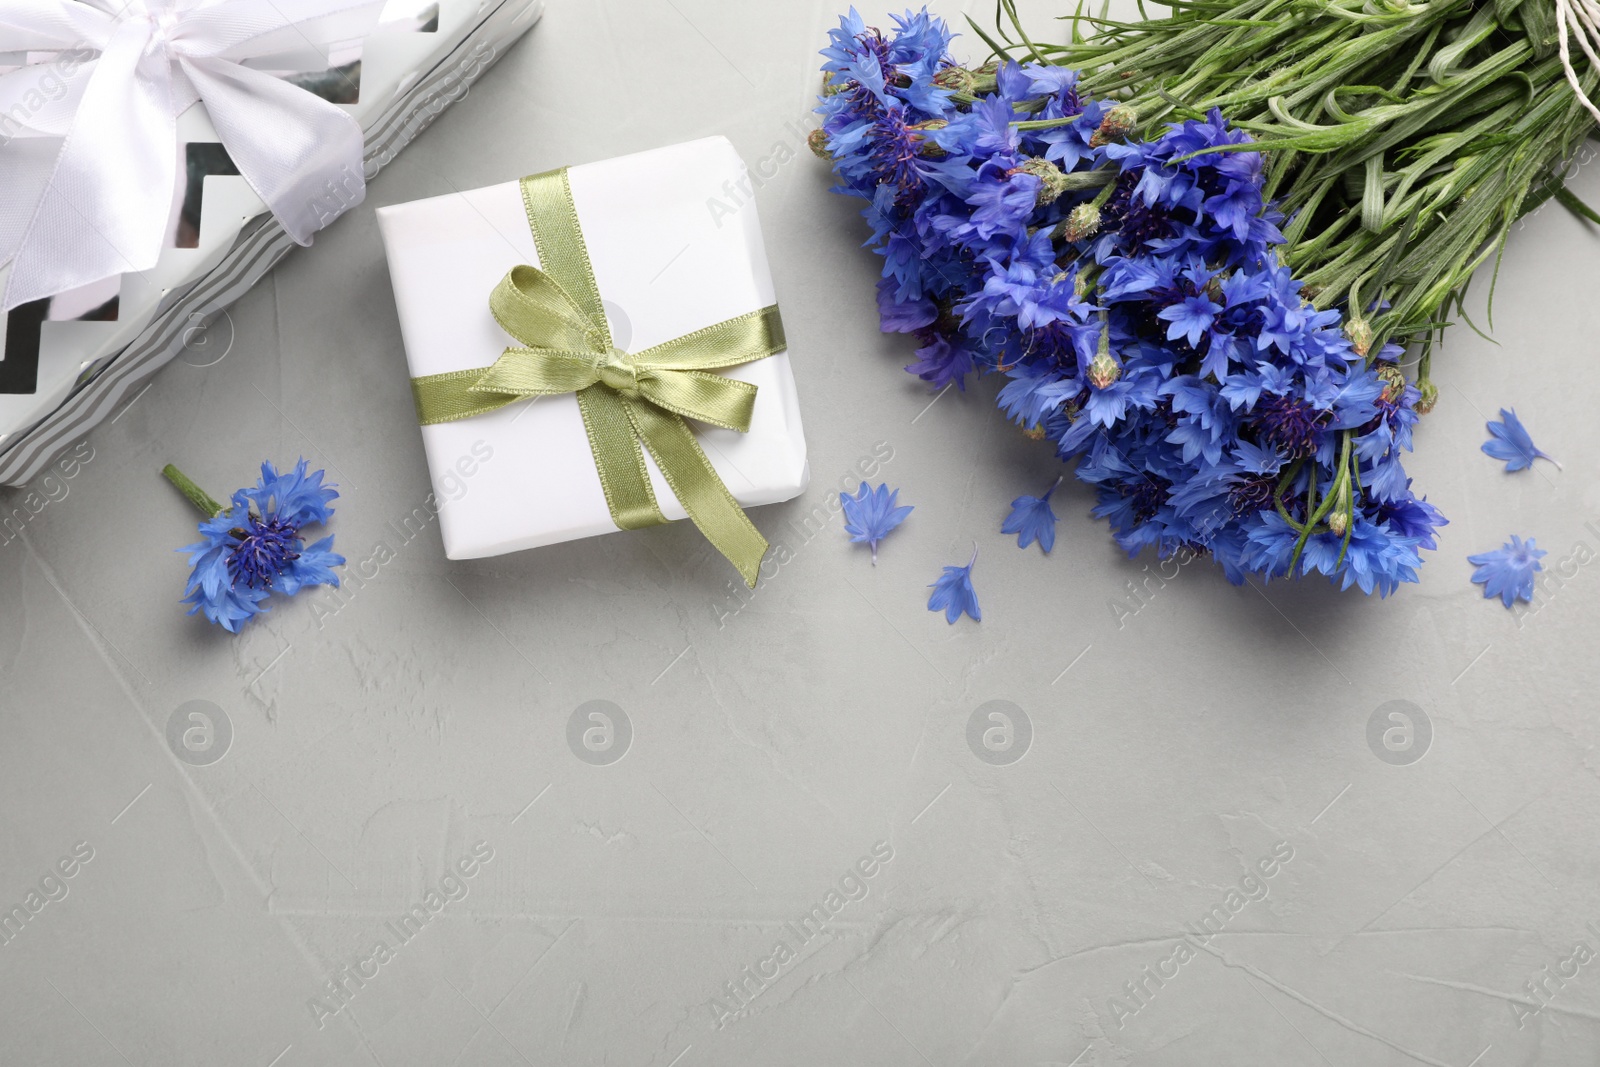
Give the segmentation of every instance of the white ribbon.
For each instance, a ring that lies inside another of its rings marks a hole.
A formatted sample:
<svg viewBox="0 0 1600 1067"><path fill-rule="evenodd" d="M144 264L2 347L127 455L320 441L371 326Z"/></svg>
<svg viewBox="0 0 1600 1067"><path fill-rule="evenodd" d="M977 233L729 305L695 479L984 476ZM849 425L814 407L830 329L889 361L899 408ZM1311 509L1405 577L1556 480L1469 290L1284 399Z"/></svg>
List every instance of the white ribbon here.
<svg viewBox="0 0 1600 1067"><path fill-rule="evenodd" d="M362 129L350 113L298 87L246 65L363 38L376 26L385 0L0 0L0 52L46 53L43 59L0 77L0 265L13 264L0 312L125 272L145 271L156 265L165 239L179 167L177 117L201 100L232 161L294 240L305 246L330 215L317 207L331 180L348 206L364 197Z"/></svg>
<svg viewBox="0 0 1600 1067"><path fill-rule="evenodd" d="M1595 118L1600 122L1600 109L1582 88L1572 63L1569 46L1569 29L1592 64L1600 67L1600 55L1596 52L1600 43L1600 4L1593 0L1556 0L1556 15L1560 56L1568 82L1579 99Z"/></svg>

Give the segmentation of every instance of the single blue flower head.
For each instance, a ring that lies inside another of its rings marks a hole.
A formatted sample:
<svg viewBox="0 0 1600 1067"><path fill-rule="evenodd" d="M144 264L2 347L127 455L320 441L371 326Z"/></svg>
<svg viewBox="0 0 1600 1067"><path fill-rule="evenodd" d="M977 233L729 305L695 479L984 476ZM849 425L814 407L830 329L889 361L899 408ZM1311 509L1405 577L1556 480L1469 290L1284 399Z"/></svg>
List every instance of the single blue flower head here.
<svg viewBox="0 0 1600 1067"><path fill-rule="evenodd" d="M975 545L973 555L967 566L944 566L942 575L930 586L934 591L929 598L928 609L935 612L944 610L948 624L954 624L964 611L976 621L981 621L981 612L971 578L971 572L977 557L977 549Z"/></svg>
<svg viewBox="0 0 1600 1067"><path fill-rule="evenodd" d="M323 484L324 471L309 473L303 458L292 471L279 474L271 463L264 463L257 486L236 491L228 507L198 525L203 540L178 550L189 552L192 569L183 602L192 605L188 614L203 613L208 620L234 633L244 621L268 609L261 605L273 591L291 596L310 584L340 585L331 568L345 564L345 558L333 552L331 535L306 548L300 532L304 526L325 521L333 514L329 502L340 494Z"/></svg>
<svg viewBox="0 0 1600 1067"><path fill-rule="evenodd" d="M1178 303L1163 308L1158 314L1158 318L1169 323L1166 333L1168 341L1183 337L1192 345L1196 345L1215 320L1216 315L1223 308L1205 296L1188 296Z"/></svg>
<svg viewBox="0 0 1600 1067"><path fill-rule="evenodd" d="M1005 534L1017 534L1019 547L1024 549L1037 540L1043 552L1050 553L1055 540L1057 517L1049 505L1049 498L1059 486L1062 480L1059 476L1049 490L1041 497L1021 496L1012 501L1012 510L1002 524L1001 532Z"/></svg>
<svg viewBox="0 0 1600 1067"><path fill-rule="evenodd" d="M1492 437L1480 446L1483 452L1496 459L1505 461L1505 472L1513 472L1529 468L1537 457L1547 459L1561 469L1561 464L1552 457L1537 448L1532 441L1530 434L1512 409L1500 409L1501 422L1489 421L1486 425Z"/></svg>
<svg viewBox="0 0 1600 1067"><path fill-rule="evenodd" d="M863 482L855 496L841 494L841 502L846 520L845 530L853 543L866 542L871 546L873 564L876 565L878 542L902 523L913 510L913 506L897 506L898 489L890 491L885 482L874 488Z"/></svg>
<svg viewBox="0 0 1600 1067"><path fill-rule="evenodd" d="M1523 541L1513 534L1510 541L1500 548L1486 553L1469 556L1468 561L1477 567L1470 581L1485 585L1484 598L1500 597L1506 607L1510 608L1517 599L1532 601L1535 573L1544 570L1538 560L1546 555L1545 551L1537 549L1533 537Z"/></svg>

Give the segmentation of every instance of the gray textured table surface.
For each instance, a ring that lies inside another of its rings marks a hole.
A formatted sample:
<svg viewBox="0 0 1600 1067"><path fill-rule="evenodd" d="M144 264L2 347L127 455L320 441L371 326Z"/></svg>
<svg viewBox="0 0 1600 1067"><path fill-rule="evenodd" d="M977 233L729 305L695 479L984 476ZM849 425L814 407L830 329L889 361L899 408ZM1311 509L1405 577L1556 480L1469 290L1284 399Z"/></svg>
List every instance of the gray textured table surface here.
<svg viewBox="0 0 1600 1067"><path fill-rule="evenodd" d="M10 910L43 882L52 899L0 951L0 1065L340 1064L899 1065L1593 1064L1600 1049L1600 815L1594 706L1600 511L1593 348L1600 241L1557 208L1515 233L1501 270L1492 343L1457 327L1438 363L1443 396L1409 469L1452 520L1417 585L1382 603L1310 583L1233 588L1200 562L1159 583L1116 551L1080 486L1063 490L1055 553L1020 552L996 531L1012 497L1047 485L1056 464L997 415L988 388L933 399L900 369L907 346L878 334L861 222L801 145L831 3L555 0L543 24L377 181L367 202L257 287L111 424L0 559L0 904ZM373 207L719 132L776 175L757 192L807 422L813 485L801 499L754 513L790 556L746 603L726 566L684 525L463 564L444 560L435 524L403 532L429 493ZM245 482L260 459L306 455L338 481L337 547L373 576L345 599L304 594L232 637L185 617L178 603L193 519L156 473L172 460L218 492ZM838 529L806 520L872 459L918 510L872 566ZM1465 559L1514 533L1536 536L1566 577L1521 619L1480 597ZM1509 477L1478 451L1486 415L1512 404L1565 465ZM925 584L977 542L984 623L952 626L924 609ZM191 700L221 708L232 736L196 756L168 742L169 721ZM967 738L974 711L996 699L1015 706L1012 763L980 760ZM568 742L572 716L593 699L621 708L608 756ZM1368 742L1374 713L1402 750Z"/></svg>

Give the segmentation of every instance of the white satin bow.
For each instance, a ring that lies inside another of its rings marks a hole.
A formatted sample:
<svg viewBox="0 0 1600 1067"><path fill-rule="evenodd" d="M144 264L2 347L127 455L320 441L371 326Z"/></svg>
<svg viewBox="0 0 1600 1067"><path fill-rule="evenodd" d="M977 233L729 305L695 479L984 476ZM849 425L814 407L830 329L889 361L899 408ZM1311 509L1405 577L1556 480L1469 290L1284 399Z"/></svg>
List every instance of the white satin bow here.
<svg viewBox="0 0 1600 1067"><path fill-rule="evenodd" d="M241 174L298 243L304 245L329 217L317 207L332 180L348 205L364 196L362 130L350 113L298 87L246 65L245 61L300 54L367 36L376 25L385 0L0 0L0 52L47 53L44 59L0 77L0 265L13 264L0 312L121 273L151 269L161 253L178 175L177 117L198 100L205 103L213 125Z"/></svg>

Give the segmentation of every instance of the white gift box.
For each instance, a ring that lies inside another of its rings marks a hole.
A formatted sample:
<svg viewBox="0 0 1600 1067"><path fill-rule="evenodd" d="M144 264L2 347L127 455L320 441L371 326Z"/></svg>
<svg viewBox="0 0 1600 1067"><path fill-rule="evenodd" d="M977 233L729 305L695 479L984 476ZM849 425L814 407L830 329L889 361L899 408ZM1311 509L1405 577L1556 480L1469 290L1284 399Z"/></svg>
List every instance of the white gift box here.
<svg viewBox="0 0 1600 1067"><path fill-rule="evenodd" d="M24 485L98 423L117 414L174 355L188 347L202 364L221 355L195 345L215 316L261 277L295 245L242 176L212 171L204 177L192 247L168 243L155 267L51 298L45 311L23 307L0 317L0 485ZM540 18L543 0L390 0L376 33L336 54L280 57L289 77L307 86L329 81L337 91L359 83L359 100L345 105L365 133L365 176L369 180L444 110L466 95L473 82ZM178 132L185 149L210 147L219 140L203 101L178 118ZM6 367L25 347L31 383L18 387ZM174 225L196 205L180 181L173 206ZM327 214L342 211L341 190L330 181ZM0 54L0 71L25 61L26 56ZM0 289L8 277L9 265L0 268ZM42 79L52 75L47 63L39 68Z"/></svg>
<svg viewBox="0 0 1600 1067"><path fill-rule="evenodd" d="M732 214L707 208L745 178L745 166L727 139L715 137L570 168L568 177L584 239L616 347L633 353L777 302L753 202ZM618 531L610 515L574 394L521 401L487 414L421 427L446 553L452 559L478 558ZM376 214L387 252L411 378L490 366L513 341L490 315L489 294L509 269L520 264L540 265L518 181L379 209ZM804 491L809 474L796 391L786 351L720 372L758 387L750 431L745 434L688 421L712 465L739 504L746 507L791 499ZM687 517L648 451L644 457L661 511L669 520Z"/></svg>

